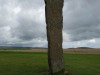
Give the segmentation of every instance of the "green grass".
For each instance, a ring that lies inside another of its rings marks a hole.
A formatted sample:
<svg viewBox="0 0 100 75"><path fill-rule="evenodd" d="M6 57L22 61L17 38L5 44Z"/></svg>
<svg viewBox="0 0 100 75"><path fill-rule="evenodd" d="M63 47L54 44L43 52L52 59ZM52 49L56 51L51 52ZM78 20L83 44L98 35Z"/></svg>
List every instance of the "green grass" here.
<svg viewBox="0 0 100 75"><path fill-rule="evenodd" d="M47 57L47 53L38 53L34 52L32 53L16 52L0 52L0 75L49 75L47 74L48 70ZM69 71L69 75L100 75L100 55L90 54L66 54L65 52L64 56L65 64L66 71L67 70Z"/></svg>
<svg viewBox="0 0 100 75"><path fill-rule="evenodd" d="M100 55L92 54L65 54L64 58L65 56L65 68L69 71L69 75L100 75Z"/></svg>

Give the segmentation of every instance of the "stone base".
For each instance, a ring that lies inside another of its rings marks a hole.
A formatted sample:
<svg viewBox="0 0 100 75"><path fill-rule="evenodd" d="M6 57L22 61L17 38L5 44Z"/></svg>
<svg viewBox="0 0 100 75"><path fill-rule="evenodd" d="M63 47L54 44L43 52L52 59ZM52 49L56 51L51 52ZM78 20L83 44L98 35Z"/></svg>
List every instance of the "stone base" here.
<svg viewBox="0 0 100 75"><path fill-rule="evenodd" d="M62 70L53 74L54 75L64 75L64 69L62 69Z"/></svg>
<svg viewBox="0 0 100 75"><path fill-rule="evenodd" d="M65 71L63 68L61 71L51 74L49 72L49 75L68 75L68 71Z"/></svg>
<svg viewBox="0 0 100 75"><path fill-rule="evenodd" d="M69 71L60 70L62 71L57 72L53 74L51 74L48 72L42 72L42 74L47 75L69 75L68 72Z"/></svg>

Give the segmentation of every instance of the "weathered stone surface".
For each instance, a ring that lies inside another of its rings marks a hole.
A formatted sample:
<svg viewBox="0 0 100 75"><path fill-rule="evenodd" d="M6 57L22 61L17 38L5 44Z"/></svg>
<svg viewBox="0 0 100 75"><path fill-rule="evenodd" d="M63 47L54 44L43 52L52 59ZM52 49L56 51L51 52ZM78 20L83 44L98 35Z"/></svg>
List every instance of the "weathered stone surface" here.
<svg viewBox="0 0 100 75"><path fill-rule="evenodd" d="M64 0L45 0L45 13L46 17L47 31L48 45L48 56L49 70L52 75L55 73L59 72L63 70L64 70L64 65L63 56L62 41L62 35L63 21L63 17L62 13L64 12L62 12Z"/></svg>

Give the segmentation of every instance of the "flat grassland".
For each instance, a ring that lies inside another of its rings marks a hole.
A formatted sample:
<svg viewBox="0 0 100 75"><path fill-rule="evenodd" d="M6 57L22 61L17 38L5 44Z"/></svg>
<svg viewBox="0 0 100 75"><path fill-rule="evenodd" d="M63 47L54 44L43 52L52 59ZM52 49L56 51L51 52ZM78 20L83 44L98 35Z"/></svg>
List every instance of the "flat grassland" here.
<svg viewBox="0 0 100 75"><path fill-rule="evenodd" d="M38 52L37 49L34 50L8 50L10 51L6 50L7 51L3 50L0 50L1 51L0 54L0 75L48 75L48 66L47 53L47 49L42 49L44 50L38 49ZM94 50L90 52L90 50L88 50L88 51L84 49L84 51L82 48L83 51L78 50L70 49L70 51L65 49L64 52L64 56L65 68L69 73L69 75L100 75L100 55L98 51L100 50L96 50L96 52L94 52Z"/></svg>

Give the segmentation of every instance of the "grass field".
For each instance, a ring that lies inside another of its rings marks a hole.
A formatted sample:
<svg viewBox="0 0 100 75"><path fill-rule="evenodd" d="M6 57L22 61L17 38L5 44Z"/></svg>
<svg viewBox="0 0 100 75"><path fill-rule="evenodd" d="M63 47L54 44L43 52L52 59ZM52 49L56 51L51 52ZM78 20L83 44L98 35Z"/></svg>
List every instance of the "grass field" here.
<svg viewBox="0 0 100 75"><path fill-rule="evenodd" d="M47 57L47 53L39 52L0 52L0 75L49 75L47 74L48 70ZM100 75L100 54L72 54L64 53L65 68L69 71L69 75Z"/></svg>

